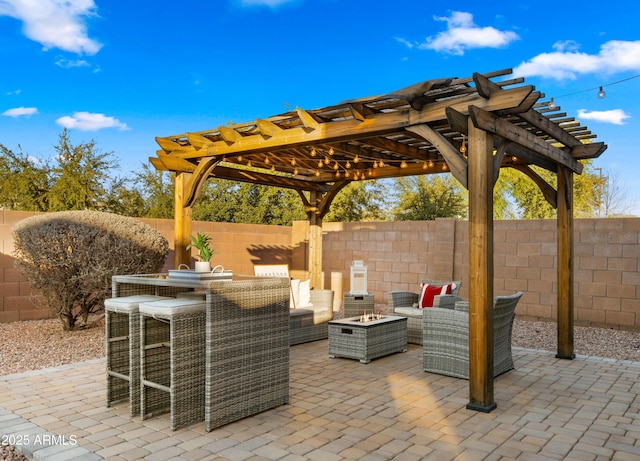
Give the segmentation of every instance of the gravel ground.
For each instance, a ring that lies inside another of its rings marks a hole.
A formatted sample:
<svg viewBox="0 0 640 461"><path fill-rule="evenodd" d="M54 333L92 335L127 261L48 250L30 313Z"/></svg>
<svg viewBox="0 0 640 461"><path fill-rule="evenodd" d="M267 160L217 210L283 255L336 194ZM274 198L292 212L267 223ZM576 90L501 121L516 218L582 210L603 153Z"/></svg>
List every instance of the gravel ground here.
<svg viewBox="0 0 640 461"><path fill-rule="evenodd" d="M0 376L62 365L104 357L104 320L101 315L90 319L88 327L80 331L64 333L58 320L48 320L17 322L6 324L0 324ZM640 332L584 327L575 327L574 336L575 354L627 360L640 361ZM514 324L512 344L518 347L556 352L556 323L515 320ZM24 461L29 459L14 451L14 447L3 445L0 449L0 460ZM375 306L384 312L386 306Z"/></svg>

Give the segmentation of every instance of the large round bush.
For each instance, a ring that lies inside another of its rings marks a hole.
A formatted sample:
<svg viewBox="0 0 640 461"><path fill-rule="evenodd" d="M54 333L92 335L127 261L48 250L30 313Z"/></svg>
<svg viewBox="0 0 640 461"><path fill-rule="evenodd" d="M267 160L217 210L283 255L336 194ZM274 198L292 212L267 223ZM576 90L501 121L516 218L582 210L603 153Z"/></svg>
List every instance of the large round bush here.
<svg viewBox="0 0 640 461"><path fill-rule="evenodd" d="M32 285L41 292L36 298L39 303L44 303L62 322L65 330L71 330L86 325L88 315L103 308L105 298L110 296L112 275L158 272L163 266L168 253L168 242L159 232L138 220L118 215L93 211L67 211L33 216L20 221L13 228L15 265Z"/></svg>

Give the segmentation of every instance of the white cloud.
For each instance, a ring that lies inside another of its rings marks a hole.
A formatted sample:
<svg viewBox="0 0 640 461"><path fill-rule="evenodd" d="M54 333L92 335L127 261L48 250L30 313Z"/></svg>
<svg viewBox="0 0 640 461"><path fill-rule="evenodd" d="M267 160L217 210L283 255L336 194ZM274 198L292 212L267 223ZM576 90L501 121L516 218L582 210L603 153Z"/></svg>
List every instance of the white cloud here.
<svg viewBox="0 0 640 461"><path fill-rule="evenodd" d="M23 116L30 116L38 113L37 108L33 107L26 108L24 107L15 108L9 109L2 113L2 115L7 116L13 117L15 118Z"/></svg>
<svg viewBox="0 0 640 461"><path fill-rule="evenodd" d="M434 19L438 21L443 21L447 23L447 30L434 36L427 37L425 43L416 43L415 46L420 49L430 49L439 52L456 55L463 55L466 50L474 48L496 48L504 46L515 40L519 40L519 36L514 32L510 31L501 31L493 27L479 27L474 23L472 13L453 11L449 17L435 17ZM414 45L402 38L397 38L398 41L412 48Z"/></svg>
<svg viewBox="0 0 640 461"><path fill-rule="evenodd" d="M267 6L273 8L289 3L294 3L299 0L240 0L241 6Z"/></svg>
<svg viewBox="0 0 640 461"><path fill-rule="evenodd" d="M540 54L529 60L524 62L514 69L514 76L536 76L549 77L558 80L570 79L575 80L579 75L593 73L613 74L619 72L640 70L640 41L621 41L616 40L603 43L598 54L590 54L579 51L578 45L573 42L558 42L553 47L555 51Z"/></svg>
<svg viewBox="0 0 640 461"><path fill-rule="evenodd" d="M63 68L86 67L90 67L90 64L85 60L70 60L62 58L54 63L58 66Z"/></svg>
<svg viewBox="0 0 640 461"><path fill-rule="evenodd" d="M578 109L578 118L583 119L592 120L600 122L609 123L617 125L624 125L626 119L630 118L630 115L626 114L623 110L619 109L604 111L588 111L584 109Z"/></svg>
<svg viewBox="0 0 640 461"><path fill-rule="evenodd" d="M66 116L58 118L56 122L63 127L71 129L75 128L84 131L96 131L105 128L117 128L120 130L129 130L129 127L124 123L113 117L109 117L98 113L80 112L76 112L71 116Z"/></svg>
<svg viewBox="0 0 640 461"><path fill-rule="evenodd" d="M98 52L103 45L88 36L85 22L87 17L95 16L96 5L93 0L0 0L0 16L8 16L23 22L23 32L30 39L40 43L46 48L55 48L79 54L83 53L92 55Z"/></svg>

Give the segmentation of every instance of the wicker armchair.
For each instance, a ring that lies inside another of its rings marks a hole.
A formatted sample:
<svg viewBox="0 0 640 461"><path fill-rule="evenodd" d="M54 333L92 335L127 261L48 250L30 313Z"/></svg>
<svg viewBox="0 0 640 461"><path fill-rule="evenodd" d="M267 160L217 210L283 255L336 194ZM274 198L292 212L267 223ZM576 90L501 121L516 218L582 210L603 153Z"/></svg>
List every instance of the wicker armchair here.
<svg viewBox="0 0 640 461"><path fill-rule="evenodd" d="M423 345L423 312L431 308L422 309L413 306L418 303L419 297L419 293L404 291L392 291L388 293L388 302L390 310L395 315L407 317L407 337L408 343ZM427 283L434 286L441 286L451 283L455 283L455 288L452 289L451 295L436 296L434 299L434 307L448 308L453 309L455 302L462 299L457 297L462 281L422 280L422 283Z"/></svg>
<svg viewBox="0 0 640 461"><path fill-rule="evenodd" d="M425 371L436 373L459 378L469 379L469 323L468 302L457 302L454 310L437 308L425 309L424 320L423 357L423 367ZM496 297L494 301L493 323L494 331L494 377L514 368L511 345L512 329L516 306L523 293L519 292L513 295Z"/></svg>

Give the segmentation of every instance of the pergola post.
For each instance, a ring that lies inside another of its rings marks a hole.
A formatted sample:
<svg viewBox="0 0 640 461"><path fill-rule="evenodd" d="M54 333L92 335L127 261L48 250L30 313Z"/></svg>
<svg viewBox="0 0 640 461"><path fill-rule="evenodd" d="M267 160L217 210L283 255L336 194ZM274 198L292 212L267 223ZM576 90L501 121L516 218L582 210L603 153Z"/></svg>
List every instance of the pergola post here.
<svg viewBox="0 0 640 461"><path fill-rule="evenodd" d="M566 359L575 359L574 346L574 283L573 250L574 237L573 214L573 172L567 168L558 166L557 179L557 191L558 195L557 206L557 278L558 282L557 293L557 335L558 341L556 357Z"/></svg>
<svg viewBox="0 0 640 461"><path fill-rule="evenodd" d="M311 203L314 204L308 214L310 223L309 230L309 248L308 246L309 255L308 259L309 265L309 275L311 286L317 289L323 289L322 276L322 215L317 212L317 207L315 206L318 202L318 193L312 190L311 195Z"/></svg>
<svg viewBox="0 0 640 461"><path fill-rule="evenodd" d="M190 251L186 249L190 242L192 219L192 206L184 206L184 200L187 193L187 186L192 175L191 173L181 172L177 172L175 180L174 205L174 269L176 269L182 264L190 265L191 257Z"/></svg>
<svg viewBox="0 0 640 461"><path fill-rule="evenodd" d="M493 187L494 183L493 164L493 135L475 127L470 118L468 123L469 143L468 170L469 210L469 280L469 370L470 400L466 408L483 412L489 412L495 409L493 371L494 365L493 342L493 283L494 275L493 252Z"/></svg>

